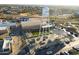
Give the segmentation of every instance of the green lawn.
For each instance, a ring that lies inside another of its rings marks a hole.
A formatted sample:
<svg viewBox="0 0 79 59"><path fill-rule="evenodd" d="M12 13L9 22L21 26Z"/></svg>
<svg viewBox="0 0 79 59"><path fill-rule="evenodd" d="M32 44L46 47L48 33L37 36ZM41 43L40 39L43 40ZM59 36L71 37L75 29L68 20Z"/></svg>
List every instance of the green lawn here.
<svg viewBox="0 0 79 59"><path fill-rule="evenodd" d="M32 32L33 36L38 36L39 34L39 32Z"/></svg>
<svg viewBox="0 0 79 59"><path fill-rule="evenodd" d="M39 36L39 32L32 32L33 36ZM46 33L41 33L41 35L44 34L44 35L48 35L50 33L48 32L44 32Z"/></svg>

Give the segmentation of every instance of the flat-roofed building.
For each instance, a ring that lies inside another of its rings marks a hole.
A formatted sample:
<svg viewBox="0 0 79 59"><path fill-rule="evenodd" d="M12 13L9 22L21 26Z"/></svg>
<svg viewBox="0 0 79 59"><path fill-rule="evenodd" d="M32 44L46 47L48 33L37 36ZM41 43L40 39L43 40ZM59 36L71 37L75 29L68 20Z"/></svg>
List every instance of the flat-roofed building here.
<svg viewBox="0 0 79 59"><path fill-rule="evenodd" d="M0 25L0 34L6 33L7 31L7 26L1 22Z"/></svg>
<svg viewBox="0 0 79 59"><path fill-rule="evenodd" d="M39 17L37 18L29 18L29 20L27 21L21 21L21 24L23 29L28 29L26 30L33 29L31 30L36 29L40 29L40 25L42 25L42 22L46 22L47 20L48 19L44 19Z"/></svg>

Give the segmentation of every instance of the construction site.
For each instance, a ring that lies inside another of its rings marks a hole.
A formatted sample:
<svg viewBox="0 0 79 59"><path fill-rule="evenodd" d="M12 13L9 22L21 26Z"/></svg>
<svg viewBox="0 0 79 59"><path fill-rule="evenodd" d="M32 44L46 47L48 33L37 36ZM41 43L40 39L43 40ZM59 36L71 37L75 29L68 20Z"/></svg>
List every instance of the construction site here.
<svg viewBox="0 0 79 59"><path fill-rule="evenodd" d="M13 5L2 6L1 4L0 9L0 55L74 55L74 54L78 55L79 53L79 14L78 10L79 7L75 7L71 9L68 9L71 7L61 7L55 6L57 7L53 6L54 7L50 6L27 6L23 5L21 6L15 5L11 6Z"/></svg>

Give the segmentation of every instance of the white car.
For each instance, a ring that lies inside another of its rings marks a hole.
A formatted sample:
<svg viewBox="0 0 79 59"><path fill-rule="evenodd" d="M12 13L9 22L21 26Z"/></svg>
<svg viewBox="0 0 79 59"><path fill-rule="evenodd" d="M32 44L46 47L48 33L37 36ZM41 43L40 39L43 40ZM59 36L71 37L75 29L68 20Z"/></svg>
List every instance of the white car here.
<svg viewBox="0 0 79 59"><path fill-rule="evenodd" d="M54 53L51 51L47 51L46 54L48 55Z"/></svg>

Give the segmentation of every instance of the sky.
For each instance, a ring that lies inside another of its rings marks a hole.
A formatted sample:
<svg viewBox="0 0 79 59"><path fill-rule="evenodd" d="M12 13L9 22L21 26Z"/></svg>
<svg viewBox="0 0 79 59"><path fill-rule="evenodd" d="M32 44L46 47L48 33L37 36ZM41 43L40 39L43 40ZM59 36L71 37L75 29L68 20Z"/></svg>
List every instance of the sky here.
<svg viewBox="0 0 79 59"><path fill-rule="evenodd" d="M70 6L68 5L73 6L71 5L75 6L79 6L79 0L0 0L0 4L23 4L34 5L32 4L37 5L67 5Z"/></svg>

